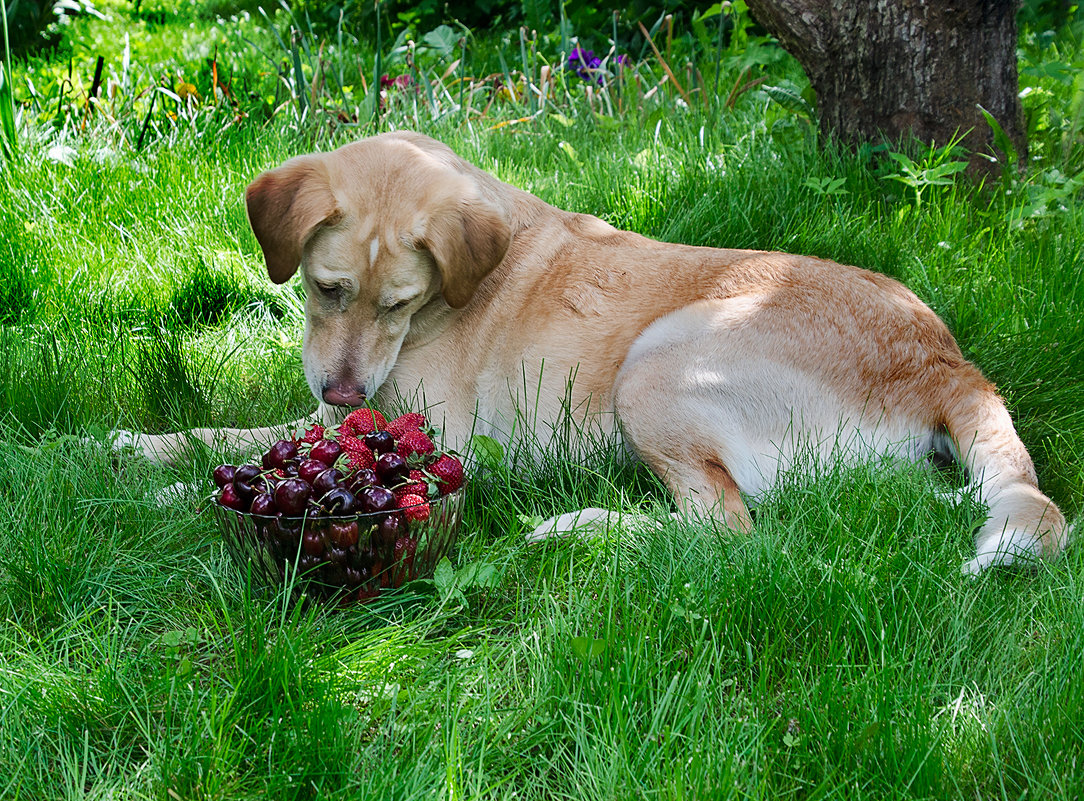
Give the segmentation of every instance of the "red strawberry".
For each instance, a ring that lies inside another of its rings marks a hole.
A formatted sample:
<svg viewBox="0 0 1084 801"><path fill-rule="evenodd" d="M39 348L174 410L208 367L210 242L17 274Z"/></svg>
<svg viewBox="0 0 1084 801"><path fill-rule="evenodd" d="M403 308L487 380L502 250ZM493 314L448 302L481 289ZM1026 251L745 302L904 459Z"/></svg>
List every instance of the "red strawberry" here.
<svg viewBox="0 0 1084 801"><path fill-rule="evenodd" d="M338 441L346 455L349 466L354 469L363 469L372 468L375 464L375 458L371 449L360 440L355 437L340 433Z"/></svg>
<svg viewBox="0 0 1084 801"><path fill-rule="evenodd" d="M405 432L397 438L396 449L397 453L405 458L414 453L429 454L434 452L435 446L431 439L423 432L419 430L411 430Z"/></svg>
<svg viewBox="0 0 1084 801"><path fill-rule="evenodd" d="M441 494L446 495L460 488L464 481L464 472L462 464L457 458L449 454L444 454L438 460L428 467L428 471L436 477L438 486Z"/></svg>
<svg viewBox="0 0 1084 801"><path fill-rule="evenodd" d="M382 430L387 424L385 419L379 411L363 408L359 408L350 413L339 426L339 431L350 436L359 437L377 430Z"/></svg>
<svg viewBox="0 0 1084 801"><path fill-rule="evenodd" d="M428 482L424 474L421 470L412 469L409 474L408 483L402 485L392 490L398 499L404 495L409 494L419 495L424 498L428 496Z"/></svg>
<svg viewBox="0 0 1084 801"><path fill-rule="evenodd" d="M404 515L408 521L417 522L421 522L427 520L430 515L430 507L423 496L411 493L407 493L398 498L398 508L402 509Z"/></svg>
<svg viewBox="0 0 1084 801"><path fill-rule="evenodd" d="M321 425L315 424L306 431L302 440L304 443L314 444L324 438L325 428Z"/></svg>
<svg viewBox="0 0 1084 801"><path fill-rule="evenodd" d="M426 418L421 413L407 413L389 422L385 425L383 430L387 430L391 433L398 439L406 432L416 430L420 430L426 426Z"/></svg>

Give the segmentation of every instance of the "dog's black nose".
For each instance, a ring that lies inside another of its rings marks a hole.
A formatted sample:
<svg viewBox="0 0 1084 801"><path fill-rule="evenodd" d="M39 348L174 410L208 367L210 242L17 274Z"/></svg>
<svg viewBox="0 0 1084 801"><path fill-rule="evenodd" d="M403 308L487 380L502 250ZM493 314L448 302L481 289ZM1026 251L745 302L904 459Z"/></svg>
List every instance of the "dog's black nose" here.
<svg viewBox="0 0 1084 801"><path fill-rule="evenodd" d="M367 401L363 386L352 386L340 384L335 384L324 387L322 394L324 402L330 405L355 408L363 405Z"/></svg>

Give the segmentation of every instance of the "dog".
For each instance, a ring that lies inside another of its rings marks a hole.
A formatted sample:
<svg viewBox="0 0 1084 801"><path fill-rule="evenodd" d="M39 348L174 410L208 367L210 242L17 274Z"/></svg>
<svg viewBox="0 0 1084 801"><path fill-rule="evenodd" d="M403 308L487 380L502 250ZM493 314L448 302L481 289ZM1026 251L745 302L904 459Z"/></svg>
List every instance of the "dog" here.
<svg viewBox="0 0 1084 801"><path fill-rule="evenodd" d="M996 389L963 355L946 326L919 298L896 280L856 267L785 253L683 246L616 229L594 216L561 210L482 171L441 143L417 133L398 132L369 137L328 153L298 156L260 175L246 188L247 213L272 281L282 284L300 268L306 293L303 361L306 380L319 405L315 417L331 425L349 408L418 393L441 403L446 441L462 445L473 432L507 440L516 421L528 420L542 441L569 412L585 430L616 436L665 483L683 512L705 515L729 529L747 532L752 522L744 497L756 498L805 452L846 462L883 456L921 461L937 453L957 459L988 509L967 574L1022 557L1051 559L1067 544L1067 522L1055 504L1039 490L1033 464ZM208 429L154 436L121 432L117 444L130 445L158 462L176 459L191 439L231 447L251 447L282 436L282 427L254 429ZM603 510L585 510L549 522L549 533L605 515Z"/></svg>

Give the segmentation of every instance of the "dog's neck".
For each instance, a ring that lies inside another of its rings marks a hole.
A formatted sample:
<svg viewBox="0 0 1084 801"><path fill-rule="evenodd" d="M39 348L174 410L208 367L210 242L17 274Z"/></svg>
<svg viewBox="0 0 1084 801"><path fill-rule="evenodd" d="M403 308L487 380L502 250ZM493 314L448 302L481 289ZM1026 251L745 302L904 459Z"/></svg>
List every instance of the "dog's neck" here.
<svg viewBox="0 0 1084 801"><path fill-rule="evenodd" d="M466 163L465 167L476 182L483 197L499 208L504 210L514 241L516 234L532 226L541 217L559 210L532 194L507 183L472 165Z"/></svg>
<svg viewBox="0 0 1084 801"><path fill-rule="evenodd" d="M401 351L408 351L426 345L441 334L455 317L458 312L447 304L439 292L411 317L409 332L404 339Z"/></svg>

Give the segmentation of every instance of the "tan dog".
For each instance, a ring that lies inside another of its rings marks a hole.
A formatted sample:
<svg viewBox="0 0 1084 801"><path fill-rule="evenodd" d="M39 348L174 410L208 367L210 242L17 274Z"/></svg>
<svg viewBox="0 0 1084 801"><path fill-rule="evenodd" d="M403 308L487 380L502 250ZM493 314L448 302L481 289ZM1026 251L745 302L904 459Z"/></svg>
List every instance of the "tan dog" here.
<svg viewBox="0 0 1084 801"><path fill-rule="evenodd" d="M1068 533L1063 515L1038 488L1033 464L993 386L964 358L944 324L910 290L882 275L822 260L778 253L701 248L662 243L614 228L593 216L564 212L475 168L438 142L414 133L389 133L351 144L333 152L297 157L259 176L247 189L248 214L273 282L284 283L300 266L307 295L303 359L307 381L328 423L341 418L338 408L417 395L439 402L446 439L462 444L473 430L507 440L515 421L528 420L543 440L569 408L581 424L620 437L666 484L684 509L709 514L730 528L748 529L751 518L741 495L758 496L803 452L851 461L881 454L920 460L933 451L957 453L989 509L969 572L1022 555L1051 558L1063 548ZM163 436L127 435L123 440L154 458L169 459L190 437L237 446L264 442L282 433L278 429L204 430Z"/></svg>

